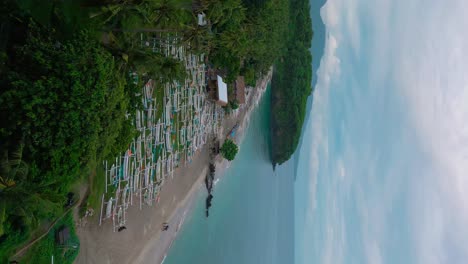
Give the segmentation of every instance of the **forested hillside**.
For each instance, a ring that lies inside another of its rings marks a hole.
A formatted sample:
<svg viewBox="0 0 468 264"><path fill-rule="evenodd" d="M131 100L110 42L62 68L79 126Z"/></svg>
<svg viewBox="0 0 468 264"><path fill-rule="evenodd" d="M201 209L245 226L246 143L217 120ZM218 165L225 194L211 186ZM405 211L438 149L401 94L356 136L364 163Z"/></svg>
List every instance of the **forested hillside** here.
<svg viewBox="0 0 468 264"><path fill-rule="evenodd" d="M0 229L0 262L4 263L19 249L67 211L71 205L68 192L78 193L79 189L87 189L90 199L82 201L84 209L95 206L104 188L104 177L96 177L96 172L103 160L113 158L126 149L137 133L131 117L141 105L141 98L137 96L149 78L161 84L185 78L186 70L180 62L143 48L140 42L141 34L152 34L161 38L178 35L181 44L195 53L204 53L213 67L226 72L228 82L241 73L248 84L254 84L256 79L268 70L283 51L289 6L287 0L244 1L240 0L105 0L52 0L39 4L33 0L5 0L0 5ZM206 27L197 26L197 15L201 12L205 13L209 22ZM73 262L73 254L66 262ZM50 254L34 250L38 254ZM134 75L141 76L135 81Z"/></svg>
<svg viewBox="0 0 468 264"><path fill-rule="evenodd" d="M285 51L281 57L275 64L272 82L272 106L271 115L272 137L272 160L273 164L280 164L289 159L296 149L299 141L302 126L304 122L307 100L312 91L311 81L312 77L312 56L309 49L313 35L310 14L310 8L308 0L291 0L289 18L288 33Z"/></svg>

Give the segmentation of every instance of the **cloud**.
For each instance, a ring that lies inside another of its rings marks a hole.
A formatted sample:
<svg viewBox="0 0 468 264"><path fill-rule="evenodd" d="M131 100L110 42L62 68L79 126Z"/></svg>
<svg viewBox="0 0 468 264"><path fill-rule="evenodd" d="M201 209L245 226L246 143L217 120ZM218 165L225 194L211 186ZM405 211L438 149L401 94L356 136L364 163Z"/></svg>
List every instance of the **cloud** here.
<svg viewBox="0 0 468 264"><path fill-rule="evenodd" d="M346 38L347 42L351 44L355 54L358 54L360 49L361 36L361 32L359 20L359 5L358 0L329 0L320 10L321 17L327 28L328 33L333 35L335 39L341 40L342 38ZM340 30L342 26L347 30ZM329 44L332 46L333 42Z"/></svg>
<svg viewBox="0 0 468 264"><path fill-rule="evenodd" d="M328 156L328 133L326 125L327 117L326 113L327 109L326 103L328 102L328 91L331 81L339 75L340 69L340 61L335 53L338 47L338 43L335 37L328 32L328 36L325 41L325 50L320 62L320 65L317 71L318 80L315 88L314 99L314 103L312 107L312 111L314 116L309 125L312 137L311 145L310 166L309 170L310 174L309 181L309 198L311 207L308 211L308 219L310 222L313 217L313 212L316 207L316 190L318 173L320 169L320 164L325 164ZM326 4L321 10L322 16L329 16L323 20L332 20L325 23L336 23L338 16L332 6ZM319 156L323 158L319 161Z"/></svg>
<svg viewBox="0 0 468 264"><path fill-rule="evenodd" d="M367 263L378 264L382 264L383 262L380 249L376 241L368 243L365 244L365 249L367 261Z"/></svg>
<svg viewBox="0 0 468 264"><path fill-rule="evenodd" d="M402 183L410 192L407 198L408 214L409 228L411 253L417 263L463 263L468 257L468 53L468 36L465 31L468 26L468 1L460 0L437 1L417 0L410 1L400 0L329 0L321 10L321 15L326 27L327 35L324 54L317 72L318 79L315 93L311 126L312 137L309 190L310 206L308 214L310 222L315 218L317 183L317 178L321 171L327 171L330 160L339 158L328 154L329 142L328 120L330 113L330 90L335 89L334 84L354 69L348 68L350 52L356 57L367 57L370 63L367 80L358 80L370 86L369 92L380 92L384 89L393 89L405 105L402 120L408 120L409 129L415 141L409 142L419 155L412 160L403 160L403 152L398 163L400 171L391 167L387 173L408 175L408 180L395 177L394 182L386 182L378 201L371 202L368 195L357 200L362 231L361 236L364 258L369 263L389 263L385 258L385 241L388 237L389 222L384 218L401 192ZM332 193L318 202L329 208L325 235L323 263L340 263L333 255L344 250L346 229L341 223L345 217L342 206L337 198L338 192L351 189L356 168L350 166L350 160L336 160L336 176L345 176L341 184L348 184L346 188L330 180L332 185L326 191ZM370 192L363 186L353 186L355 192ZM379 175L371 175L369 180L372 185ZM345 155L359 155L363 154L350 152ZM405 169L410 172L402 174ZM372 160L371 165L378 161Z"/></svg>
<svg viewBox="0 0 468 264"><path fill-rule="evenodd" d="M468 259L468 176L468 79L466 74L468 70L468 36L466 36L468 3L462 0L456 1L433 1L429 4L424 0L409 6L401 5L407 15L395 25L395 34L405 37L399 40L394 64L401 62L395 70L395 76L397 87L406 98L409 106L408 114L417 134L424 152L427 157L427 171L414 183L416 200L412 205L414 209L412 216L415 233L419 263L459 263L461 256ZM450 249L445 247L446 243L453 244ZM416 20L413 14L418 14Z"/></svg>
<svg viewBox="0 0 468 264"><path fill-rule="evenodd" d="M320 12L323 23L326 25L328 31L331 28L338 26L338 25L340 21L341 14L340 13L341 6L338 5L339 1L327 1L325 5L321 8Z"/></svg>
<svg viewBox="0 0 468 264"><path fill-rule="evenodd" d="M296 245L296 251L300 252L296 259L297 262L308 263L311 252L309 248L313 230L313 224L316 217L317 199L316 201L318 178L319 172L327 170L328 151L328 133L327 120L328 116L327 112L329 97L329 88L333 80L339 75L340 69L340 61L335 53L338 47L338 41L333 35L328 34L325 43L325 49L317 73L318 78L314 94L314 102L312 106L313 117L306 128L305 136L310 138L310 146L306 147L310 149L309 158L306 162L308 163L307 200L307 205L304 226L296 227L302 229L297 235L300 242ZM335 247L336 241L335 235L339 233L334 231L334 225L330 224L327 230L327 237L324 243L324 247L322 263L334 263L338 254L342 255L341 250ZM335 20L339 18L333 14L333 11L328 11L330 20Z"/></svg>
<svg viewBox="0 0 468 264"><path fill-rule="evenodd" d="M344 178L346 174L346 170L343 163L342 159L338 159L337 164L337 172L340 178Z"/></svg>
<svg viewBox="0 0 468 264"><path fill-rule="evenodd" d="M320 63L320 65L317 71L318 80L316 85L317 90L322 89L328 89L330 86L331 79L337 77L340 71L340 59L336 56L335 52L338 47L338 43L335 37L329 33L326 39L325 44L325 51Z"/></svg>

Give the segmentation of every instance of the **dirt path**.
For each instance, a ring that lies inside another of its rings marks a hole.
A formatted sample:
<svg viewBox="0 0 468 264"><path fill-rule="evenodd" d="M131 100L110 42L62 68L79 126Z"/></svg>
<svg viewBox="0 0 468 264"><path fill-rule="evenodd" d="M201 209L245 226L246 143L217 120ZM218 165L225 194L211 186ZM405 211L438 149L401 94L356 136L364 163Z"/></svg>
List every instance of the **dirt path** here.
<svg viewBox="0 0 468 264"><path fill-rule="evenodd" d="M83 198L82 197L81 190L80 192L79 199L70 207L59 217L52 222L47 230L42 234L38 237L31 241L20 249L11 257L9 258L12 260L16 259L20 259L27 251L29 248L46 236L61 219L68 213L72 210L76 208L80 205Z"/></svg>

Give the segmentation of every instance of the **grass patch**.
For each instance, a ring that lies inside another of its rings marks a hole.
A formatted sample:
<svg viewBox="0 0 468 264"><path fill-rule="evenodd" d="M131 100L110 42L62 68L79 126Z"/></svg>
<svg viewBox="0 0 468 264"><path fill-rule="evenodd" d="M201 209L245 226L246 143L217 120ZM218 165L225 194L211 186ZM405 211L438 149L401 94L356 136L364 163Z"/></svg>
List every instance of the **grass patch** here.
<svg viewBox="0 0 468 264"><path fill-rule="evenodd" d="M99 217L101 206L102 195L105 191L105 168L102 166L97 166L94 174L90 178L90 185L89 190L87 194L87 198L83 202L83 203L80 207L80 216L82 217L88 208L94 208L94 214L93 218L97 219ZM109 200L109 197L114 196L115 192L115 187L111 186L108 186L108 191L105 195L105 200Z"/></svg>
<svg viewBox="0 0 468 264"><path fill-rule="evenodd" d="M95 173L91 178L90 181L90 190L89 195L87 201L87 207L92 207L95 211L95 213L99 213L98 209L100 208L101 198L102 200L102 194L104 193L105 189L105 169L101 166L97 166Z"/></svg>
<svg viewBox="0 0 468 264"><path fill-rule="evenodd" d="M22 263L35 263L40 264L42 263L47 264L51 263L52 255L54 258L54 263L59 263L63 264L72 263L78 254L79 250L79 242L73 221L73 217L71 212L69 212L61 219L47 235L30 248L25 256L19 260ZM68 227L70 231L70 239L63 245L57 245L55 237L56 232L63 227Z"/></svg>

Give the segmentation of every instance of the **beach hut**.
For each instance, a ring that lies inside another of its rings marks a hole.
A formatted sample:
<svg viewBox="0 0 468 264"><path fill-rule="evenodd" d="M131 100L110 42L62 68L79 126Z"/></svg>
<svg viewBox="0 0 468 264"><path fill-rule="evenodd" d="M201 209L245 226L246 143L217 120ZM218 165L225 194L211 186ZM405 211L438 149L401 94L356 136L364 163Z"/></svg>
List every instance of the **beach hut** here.
<svg viewBox="0 0 468 264"><path fill-rule="evenodd" d="M212 97L218 105L223 106L227 105L228 101L227 84L222 80L224 79L220 76L218 74L214 80L210 80L208 85L210 90L210 93Z"/></svg>
<svg viewBox="0 0 468 264"><path fill-rule="evenodd" d="M56 242L60 245L65 245L68 241L70 238L70 231L68 227L65 226L61 228L56 232Z"/></svg>

